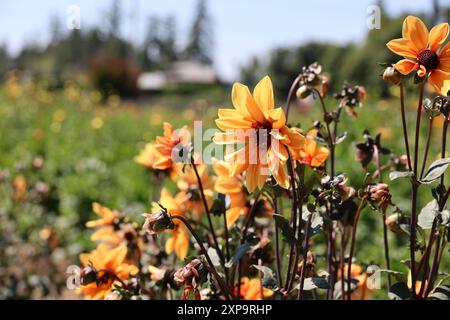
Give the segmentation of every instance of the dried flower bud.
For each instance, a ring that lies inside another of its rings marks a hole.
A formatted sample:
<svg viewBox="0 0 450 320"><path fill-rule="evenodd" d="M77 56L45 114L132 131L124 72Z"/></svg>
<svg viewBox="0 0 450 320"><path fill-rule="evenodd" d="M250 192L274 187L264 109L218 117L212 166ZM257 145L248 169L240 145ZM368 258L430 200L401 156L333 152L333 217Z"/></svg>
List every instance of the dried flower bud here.
<svg viewBox="0 0 450 320"><path fill-rule="evenodd" d="M85 286L92 283L98 283L99 279L98 274L98 272L91 262L86 267L81 270L80 275L80 281L81 285Z"/></svg>
<svg viewBox="0 0 450 320"><path fill-rule="evenodd" d="M379 204L379 208L384 211L391 202L391 198L392 196L390 192L389 187L387 184L383 183L378 183L380 184L370 185L367 188L368 195L369 197L369 201Z"/></svg>
<svg viewBox="0 0 450 320"><path fill-rule="evenodd" d="M199 282L203 279L207 272L206 267L200 259L194 259L185 266L175 272L174 279L179 286L191 286L197 288Z"/></svg>
<svg viewBox="0 0 450 320"><path fill-rule="evenodd" d="M314 277L316 274L316 260L314 254L311 252L313 251L308 251L307 254L306 264L305 275L306 278ZM300 274L303 267L304 262L302 261L301 261L298 266L298 273Z"/></svg>
<svg viewBox="0 0 450 320"><path fill-rule="evenodd" d="M318 91L322 97L326 95L328 87L327 82L327 78L321 74L323 68L316 61L307 67L303 67L300 73L299 78L299 88L296 93L297 97L301 99L308 97L311 93L313 89Z"/></svg>
<svg viewBox="0 0 450 320"><path fill-rule="evenodd" d="M385 223L386 225L389 229L391 231L394 233L398 234L402 232L399 222L399 215L397 212L396 214L390 215L390 216L386 218Z"/></svg>
<svg viewBox="0 0 450 320"><path fill-rule="evenodd" d="M384 71L382 75L383 80L388 83L391 83L395 85L399 85L402 81L402 75L392 66L388 66Z"/></svg>
<svg viewBox="0 0 450 320"><path fill-rule="evenodd" d="M175 226L170 216L165 208L161 207L160 211L154 214L150 214L144 213L143 215L146 219L142 229L146 230L150 234L158 234L168 229L174 229Z"/></svg>
<svg viewBox="0 0 450 320"><path fill-rule="evenodd" d="M311 93L311 90L305 85L303 85L299 87L296 92L296 96L300 99L304 99L308 97Z"/></svg>

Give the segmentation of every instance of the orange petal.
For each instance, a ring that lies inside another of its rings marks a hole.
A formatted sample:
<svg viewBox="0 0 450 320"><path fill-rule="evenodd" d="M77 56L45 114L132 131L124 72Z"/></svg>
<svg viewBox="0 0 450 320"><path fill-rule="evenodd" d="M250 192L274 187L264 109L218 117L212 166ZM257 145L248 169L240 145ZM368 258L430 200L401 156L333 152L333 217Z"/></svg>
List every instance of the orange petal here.
<svg viewBox="0 0 450 320"><path fill-rule="evenodd" d="M416 50L419 53L425 49L426 49L428 43L429 33L427 28L421 19L413 16L409 16L404 20L402 33L404 38L409 39Z"/></svg>
<svg viewBox="0 0 450 320"><path fill-rule="evenodd" d="M446 96L450 88L450 74L437 69L432 71L428 79L429 82L438 93Z"/></svg>
<svg viewBox="0 0 450 320"><path fill-rule="evenodd" d="M281 108L275 108L277 109L272 109L268 112L268 116L270 120L272 120L273 123L272 126L273 129L279 129L286 125L286 117L283 109Z"/></svg>
<svg viewBox="0 0 450 320"><path fill-rule="evenodd" d="M420 51L418 51L412 41L408 39L395 39L388 42L387 46L390 50L396 54L407 58L416 59Z"/></svg>
<svg viewBox="0 0 450 320"><path fill-rule="evenodd" d="M246 184L247 188L250 193L254 191L257 185L258 181L259 169L259 165L255 164L250 164L252 165L249 165L247 170L246 173Z"/></svg>
<svg viewBox="0 0 450 320"><path fill-rule="evenodd" d="M422 65L420 65L419 68L418 72L417 70L417 74L419 77L423 77L425 76L427 72L426 68Z"/></svg>
<svg viewBox="0 0 450 320"><path fill-rule="evenodd" d="M431 30L429 36L429 46L430 50L436 52L439 48L444 42L447 38L449 33L449 24L447 23L441 23L441 24L434 26Z"/></svg>
<svg viewBox="0 0 450 320"><path fill-rule="evenodd" d="M408 74L419 67L419 65L417 62L406 59L405 59L398 61L395 65L395 69L399 71L402 74L406 75Z"/></svg>
<svg viewBox="0 0 450 320"><path fill-rule="evenodd" d="M450 42L448 42L442 49L439 55L439 61L450 60Z"/></svg>
<svg viewBox="0 0 450 320"><path fill-rule="evenodd" d="M265 76L255 87L253 93L255 99L258 104L263 112L267 112L270 110L274 109L274 100L273 87L272 82L269 76Z"/></svg>
<svg viewBox="0 0 450 320"><path fill-rule="evenodd" d="M225 118L220 118L215 120L215 122L218 128L224 131L231 129L248 129L252 127L252 122L248 121L243 118L229 117Z"/></svg>
<svg viewBox="0 0 450 320"><path fill-rule="evenodd" d="M273 175L279 186L285 189L288 189L290 184L289 181L289 179L285 168L284 165L279 164L278 169L278 171L274 172Z"/></svg>
<svg viewBox="0 0 450 320"><path fill-rule="evenodd" d="M245 86L239 83L234 83L232 91L232 97L233 105L243 116L248 117L258 122L263 123L265 118L263 113L260 107L254 99L249 90L247 86Z"/></svg>

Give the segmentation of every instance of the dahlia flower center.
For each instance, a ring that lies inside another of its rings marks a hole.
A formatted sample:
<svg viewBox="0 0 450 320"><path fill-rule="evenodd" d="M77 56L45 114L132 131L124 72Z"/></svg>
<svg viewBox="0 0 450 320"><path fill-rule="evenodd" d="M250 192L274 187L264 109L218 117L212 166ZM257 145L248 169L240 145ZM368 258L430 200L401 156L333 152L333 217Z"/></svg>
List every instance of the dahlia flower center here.
<svg viewBox="0 0 450 320"><path fill-rule="evenodd" d="M432 70L437 68L439 64L439 60L438 56L434 51L427 49L426 49L419 54L418 59L419 63L424 66L427 70Z"/></svg>

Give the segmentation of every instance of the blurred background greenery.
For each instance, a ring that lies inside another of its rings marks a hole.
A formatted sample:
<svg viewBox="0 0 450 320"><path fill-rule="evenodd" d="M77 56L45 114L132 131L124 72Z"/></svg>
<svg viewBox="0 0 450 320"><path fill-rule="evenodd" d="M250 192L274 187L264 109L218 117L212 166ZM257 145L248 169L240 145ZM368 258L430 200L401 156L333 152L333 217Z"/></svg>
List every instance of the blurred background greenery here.
<svg viewBox="0 0 450 320"><path fill-rule="evenodd" d="M6 47L0 48L0 73L4 75L0 91L0 298L61 298L74 297L65 288L65 267L76 262L78 253L93 247L83 223L92 218L91 204L95 201L119 210L140 221L140 213L149 209L151 200L159 196L153 192L155 183L145 169L134 163L133 158L145 144L161 134L163 121L169 121L176 127L201 119L206 127L214 127L213 121L217 115L217 107L230 105L230 84L214 73L212 21L208 9L208 2L200 0L197 5L185 47L178 46L174 18L151 17L144 43L138 46L118 33L122 13L119 1L113 1L107 16L108 28L92 27L61 34L61 23L56 20L51 23L51 40L46 46L26 45L15 55L9 54ZM365 128L374 135L381 132L384 145L400 156L403 152L403 145L397 88L387 86L380 78L381 68L377 63L396 61L384 45L388 40L399 37L404 16L391 16L382 14L382 31L370 30L362 44L335 44L318 40L289 47L276 47L259 56L249 57L248 63L241 66L239 72L241 81L251 86L268 73L274 82L278 103L282 104L292 81L303 66L318 60L329 79L330 92L338 91L346 80L366 87L368 98L356 119L345 116L340 127L348 133L348 137L337 149L337 169L348 176L351 184L357 187L362 185L363 169L354 159L355 150L351 142L361 140ZM366 209L358 234L357 257L360 262L382 264L383 258L380 216ZM311 102L295 103L290 122L308 129L320 115L320 110ZM407 237L390 235L393 270L408 270L398 261L408 258ZM421 15L428 25L450 20L450 8L434 0L433 10ZM409 192L401 180L392 183L393 201L408 214ZM411 127L417 97L408 93L407 105ZM439 157L439 145L432 144L429 159ZM436 120L433 139L439 140L441 122ZM420 206L431 200L431 192L423 191ZM450 261L447 255L441 269L449 271ZM330 97L326 102L331 109L337 103ZM183 78L187 74L197 74L197 78Z"/></svg>

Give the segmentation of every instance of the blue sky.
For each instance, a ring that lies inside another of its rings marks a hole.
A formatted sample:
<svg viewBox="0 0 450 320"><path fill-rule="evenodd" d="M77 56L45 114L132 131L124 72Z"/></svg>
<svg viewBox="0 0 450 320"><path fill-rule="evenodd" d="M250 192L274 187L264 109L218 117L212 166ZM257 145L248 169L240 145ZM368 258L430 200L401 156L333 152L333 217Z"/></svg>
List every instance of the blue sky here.
<svg viewBox="0 0 450 320"><path fill-rule="evenodd" d="M245 63L253 54L264 55L273 47L281 45L292 45L312 40L330 41L340 43L351 41L357 43L363 39L367 30L366 23L368 6L375 4L377 0L348 0L344 1L322 0L307 1L295 0L210 0L209 7L214 23L216 68L225 79L232 80L237 74L238 66ZM0 13L0 43L6 43L11 52L17 52L23 43L31 41L42 43L48 42L49 18L53 16L60 17L64 27L67 16L67 6L74 4L81 8L81 29L94 24L105 24L105 14L111 5L111 0L42 0L38 1L16 0L3 1ZM144 37L147 20L150 15L172 15L177 18L180 44L184 43L186 34L192 17L196 0L121 0L124 16L122 35L140 42ZM420 11L430 11L432 1L396 0L385 1L386 14L414 13ZM440 3L450 5L450 0L440 0Z"/></svg>

